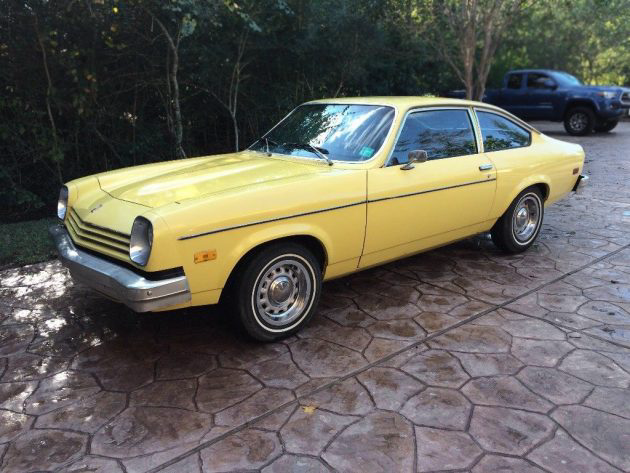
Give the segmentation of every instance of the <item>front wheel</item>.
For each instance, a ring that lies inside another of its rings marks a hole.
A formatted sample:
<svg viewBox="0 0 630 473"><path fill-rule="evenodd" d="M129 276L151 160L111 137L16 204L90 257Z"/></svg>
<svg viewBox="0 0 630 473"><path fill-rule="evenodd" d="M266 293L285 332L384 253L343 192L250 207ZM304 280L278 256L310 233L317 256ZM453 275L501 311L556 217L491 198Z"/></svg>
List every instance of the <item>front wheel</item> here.
<svg viewBox="0 0 630 473"><path fill-rule="evenodd" d="M519 253L525 251L533 244L539 233L542 225L544 213L544 206L541 191L535 187L530 187L519 194L500 219L496 222L491 231L492 240L498 248L508 253Z"/></svg>
<svg viewBox="0 0 630 473"><path fill-rule="evenodd" d="M567 112L565 117L564 124L565 129L570 135L577 136L583 136L592 132L595 121L595 117L593 111L587 107L574 107Z"/></svg>
<svg viewBox="0 0 630 473"><path fill-rule="evenodd" d="M294 333L307 324L314 312L320 296L322 280L322 270L319 261L306 247L292 243L279 243L263 249L246 263L236 283L234 301L240 323L249 336L260 341L271 341L286 337Z"/></svg>
<svg viewBox="0 0 630 473"><path fill-rule="evenodd" d="M618 120L608 120L594 126L594 131L599 132L608 132L612 130L617 126L618 122Z"/></svg>

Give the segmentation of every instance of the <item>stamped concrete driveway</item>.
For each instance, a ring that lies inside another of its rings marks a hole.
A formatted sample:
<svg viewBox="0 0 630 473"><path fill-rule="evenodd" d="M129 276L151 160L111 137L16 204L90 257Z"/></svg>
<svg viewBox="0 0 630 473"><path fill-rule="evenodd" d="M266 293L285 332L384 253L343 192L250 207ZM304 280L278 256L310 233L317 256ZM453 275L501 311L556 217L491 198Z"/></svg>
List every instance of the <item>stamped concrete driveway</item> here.
<svg viewBox="0 0 630 473"><path fill-rule="evenodd" d="M326 284L321 309L308 329L281 343L263 345L240 340L227 323L230 314L199 310L138 316L73 284L59 264L52 262L0 273L0 470L4 472L50 471L88 472L212 472L254 470L266 472L391 472L422 471L604 473L630 470L630 187L630 124L623 124L614 133L577 139L586 149L590 187L584 195L569 198L549 208L538 244L521 256L506 256L497 252L487 238L481 237ZM565 140L559 126L543 124L541 128Z"/></svg>

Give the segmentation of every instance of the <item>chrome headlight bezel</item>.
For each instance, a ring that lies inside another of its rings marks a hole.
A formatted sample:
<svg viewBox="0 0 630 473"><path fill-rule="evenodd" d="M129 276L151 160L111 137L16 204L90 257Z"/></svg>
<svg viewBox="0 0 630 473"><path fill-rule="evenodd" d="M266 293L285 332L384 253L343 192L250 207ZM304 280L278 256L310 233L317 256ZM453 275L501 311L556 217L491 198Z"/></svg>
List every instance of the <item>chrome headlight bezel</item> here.
<svg viewBox="0 0 630 473"><path fill-rule="evenodd" d="M57 206L57 215L60 220L64 220L67 212L69 192L68 187L64 185L60 189Z"/></svg>
<svg viewBox="0 0 630 473"><path fill-rule="evenodd" d="M129 254L130 259L135 263L145 267L148 262L151 252L153 240L153 227L151 222L147 219L143 217L136 217L133 224L130 237Z"/></svg>

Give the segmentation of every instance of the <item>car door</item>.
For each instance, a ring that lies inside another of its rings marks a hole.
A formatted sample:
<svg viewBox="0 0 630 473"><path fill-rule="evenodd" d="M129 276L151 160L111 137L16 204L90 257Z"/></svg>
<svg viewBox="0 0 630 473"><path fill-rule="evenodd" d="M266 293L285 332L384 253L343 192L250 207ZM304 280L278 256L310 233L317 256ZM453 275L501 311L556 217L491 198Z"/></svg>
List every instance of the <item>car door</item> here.
<svg viewBox="0 0 630 473"><path fill-rule="evenodd" d="M490 159L479 153L472 118L472 112L466 108L451 108L447 109L427 109L412 111L406 116L393 151L385 167L368 170L368 197L366 235L363 254L359 266L366 267L448 242L479 231L480 224L486 221L494 198L496 183L494 166ZM406 166L409 152L414 150L425 150L428 156L428 161Z"/></svg>

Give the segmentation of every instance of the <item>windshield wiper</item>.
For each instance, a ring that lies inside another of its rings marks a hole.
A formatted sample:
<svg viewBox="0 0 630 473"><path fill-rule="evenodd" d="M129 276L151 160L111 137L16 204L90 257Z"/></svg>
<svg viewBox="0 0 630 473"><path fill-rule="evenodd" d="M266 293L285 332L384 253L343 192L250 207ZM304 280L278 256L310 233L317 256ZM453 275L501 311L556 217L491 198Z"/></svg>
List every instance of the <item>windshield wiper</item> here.
<svg viewBox="0 0 630 473"><path fill-rule="evenodd" d="M291 146L295 148L302 149L310 151L319 157L327 162L329 166L333 166L333 160L329 157L325 155L329 153L328 150L314 146L309 143L290 143L286 142L288 143L283 143L283 145Z"/></svg>
<svg viewBox="0 0 630 473"><path fill-rule="evenodd" d="M255 141L257 142L261 141L265 143L266 148L266 152L268 156L271 156L271 151L270 153L269 147L270 143L272 146L278 146L278 143L264 136Z"/></svg>

